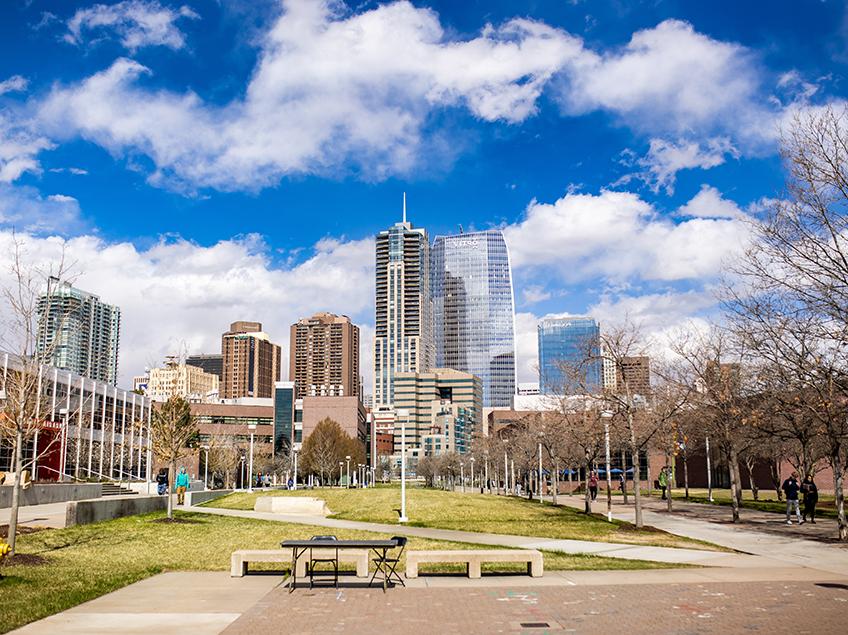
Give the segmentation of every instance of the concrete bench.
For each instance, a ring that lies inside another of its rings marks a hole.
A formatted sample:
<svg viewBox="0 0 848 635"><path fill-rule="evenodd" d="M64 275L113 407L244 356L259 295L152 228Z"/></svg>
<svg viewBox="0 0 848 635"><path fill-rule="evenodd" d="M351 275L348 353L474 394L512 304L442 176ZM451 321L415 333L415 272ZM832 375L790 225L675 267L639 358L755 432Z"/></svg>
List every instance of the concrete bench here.
<svg viewBox="0 0 848 635"><path fill-rule="evenodd" d="M247 573L249 562L291 563L292 555L291 550L239 550L232 553L231 560L231 577L241 577ZM357 550L346 549L338 551L339 564L346 563L356 564L356 576L360 578L368 578L369 552L365 550ZM296 573L298 577L306 577L306 568L309 558L308 549L298 560ZM337 551L333 549L313 549L312 553L313 557L318 558L333 557Z"/></svg>
<svg viewBox="0 0 848 635"><path fill-rule="evenodd" d="M539 550L519 549L521 550L453 550L431 551L410 551L406 553L406 578L417 578L419 565L423 563L466 563L468 577L474 579L481 577L481 566L483 562L527 562L528 575L532 577L543 577L543 556Z"/></svg>
<svg viewBox="0 0 848 635"><path fill-rule="evenodd" d="M287 514L319 516L327 516L331 513L324 500L312 497L290 496L257 496L254 506L254 511Z"/></svg>

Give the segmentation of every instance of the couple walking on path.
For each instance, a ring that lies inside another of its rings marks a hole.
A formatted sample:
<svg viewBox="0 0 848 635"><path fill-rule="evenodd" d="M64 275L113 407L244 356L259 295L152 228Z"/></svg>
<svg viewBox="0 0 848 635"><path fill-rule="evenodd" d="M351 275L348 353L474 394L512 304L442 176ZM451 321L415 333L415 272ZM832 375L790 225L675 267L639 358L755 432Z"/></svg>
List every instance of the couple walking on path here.
<svg viewBox="0 0 848 635"><path fill-rule="evenodd" d="M782 490L786 496L786 524L791 525L791 512L793 508L799 525L805 523L808 515L810 518L810 522L815 525L815 509L818 499L818 493L817 488L811 476L807 475L801 483L798 482L796 472L792 472L789 478L785 480L782 486ZM803 493L804 510L802 518L799 503L799 493Z"/></svg>

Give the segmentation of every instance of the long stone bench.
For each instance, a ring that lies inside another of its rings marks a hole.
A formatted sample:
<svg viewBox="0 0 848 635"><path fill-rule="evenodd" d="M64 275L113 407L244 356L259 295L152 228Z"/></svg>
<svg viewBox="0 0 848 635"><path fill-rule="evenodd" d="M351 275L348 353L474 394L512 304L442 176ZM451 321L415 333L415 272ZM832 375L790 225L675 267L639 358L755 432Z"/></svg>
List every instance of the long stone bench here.
<svg viewBox="0 0 848 635"><path fill-rule="evenodd" d="M463 550L407 551L406 556L406 578L417 578L419 565L425 563L466 563L468 577L474 579L481 577L481 565L485 562L527 562L528 575L532 577L543 577L543 557L541 551L526 549L517 549L515 550Z"/></svg>
<svg viewBox="0 0 848 635"><path fill-rule="evenodd" d="M291 550L281 550L239 550L232 553L231 560L231 577L241 577L248 572L248 562L259 562L290 563L292 558ZM338 551L339 564L346 563L356 564L356 576L360 578L367 578L369 566L369 552L365 550L355 550L346 549ZM309 550L298 559L296 573L298 577L305 577L307 563L309 559ZM333 549L314 549L311 554L316 558L322 558L333 557L337 551Z"/></svg>

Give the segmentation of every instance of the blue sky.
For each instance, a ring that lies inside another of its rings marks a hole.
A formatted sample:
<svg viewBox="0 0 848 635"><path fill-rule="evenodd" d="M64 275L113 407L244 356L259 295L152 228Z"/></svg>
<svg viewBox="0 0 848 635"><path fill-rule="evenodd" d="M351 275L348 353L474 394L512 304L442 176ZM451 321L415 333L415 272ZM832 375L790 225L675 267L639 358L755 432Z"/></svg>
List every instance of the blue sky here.
<svg viewBox="0 0 848 635"><path fill-rule="evenodd" d="M725 263L745 240L744 220L780 196L784 175L777 152L779 134L795 113L829 104L842 108L848 52L848 21L843 3L806 1L758 3L720 2L378 2L145 0L99 3L11 0L0 8L0 240L8 241L12 229L24 236L32 260L53 258L63 246L76 263L79 285L123 307L122 382L176 349L216 350L220 333L235 319L258 319L285 346L290 322L317 309L347 313L363 326L363 371L370 386L373 234L399 218L401 193L407 191L410 220L435 234L495 226L504 228L514 264L519 380L533 379L536 318L549 314L590 312L606 323L629 317L657 336L715 313L714 289Z"/></svg>

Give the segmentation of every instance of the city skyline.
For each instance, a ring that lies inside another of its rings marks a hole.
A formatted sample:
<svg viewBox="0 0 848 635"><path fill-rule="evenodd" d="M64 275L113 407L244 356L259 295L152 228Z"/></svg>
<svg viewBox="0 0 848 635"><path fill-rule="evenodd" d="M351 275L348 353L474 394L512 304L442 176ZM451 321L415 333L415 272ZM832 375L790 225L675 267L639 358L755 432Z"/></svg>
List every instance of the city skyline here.
<svg viewBox="0 0 848 635"><path fill-rule="evenodd" d="M802 108L844 104L846 88L840 83L843 9L833 3L777 2L768 13L725 1L701 7L662 2L633 8L616 3L542 3L517 9L511 2L490 2L486 9L443 2L354 6L295 0L251 3L251 9L186 2L192 15L179 14L167 2L139 1L166 26L157 36L118 11L111 22L93 20L96 5L63 6L39 1L5 3L0 16L4 50L0 65L0 244L7 248L14 228L34 260L59 256L63 243L78 268L78 283L123 309L120 384L175 351L214 352L220 323L247 317L261 321L278 342L293 321L321 310L347 315L362 328L362 374L371 393L373 235L398 220L401 193L406 190L415 221L432 235L501 228L513 257L518 381L535 378L536 322L545 316L591 314L604 324L628 314L660 337L686 320L711 316L720 263L745 238L744 219L780 196L784 175L777 152L778 129ZM342 45L374 54L342 64L328 53ZM479 76L460 78L453 70L476 65L475 51L483 51ZM319 37L304 38L287 26L301 17ZM317 85L308 79L322 67L331 75ZM160 114L152 121L141 104Z"/></svg>

